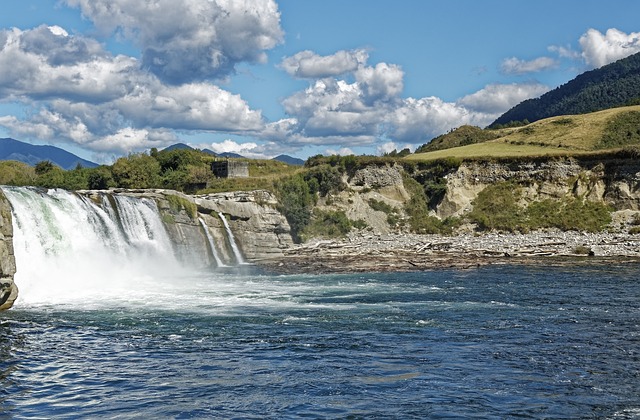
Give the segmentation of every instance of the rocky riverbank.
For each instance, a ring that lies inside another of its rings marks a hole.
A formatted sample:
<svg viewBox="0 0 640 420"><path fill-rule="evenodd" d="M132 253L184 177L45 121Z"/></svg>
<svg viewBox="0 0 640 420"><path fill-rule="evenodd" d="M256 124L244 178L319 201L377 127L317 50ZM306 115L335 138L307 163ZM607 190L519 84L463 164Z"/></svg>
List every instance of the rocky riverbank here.
<svg viewBox="0 0 640 420"><path fill-rule="evenodd" d="M264 260L257 262L269 271L280 273L333 273L411 271L445 268L469 268L492 264L543 264L612 263L619 264L631 262L640 262L640 236L623 233L595 233L550 231L521 234L484 233L453 236L400 234L375 235L358 233L339 240L317 240L290 248L283 258Z"/></svg>

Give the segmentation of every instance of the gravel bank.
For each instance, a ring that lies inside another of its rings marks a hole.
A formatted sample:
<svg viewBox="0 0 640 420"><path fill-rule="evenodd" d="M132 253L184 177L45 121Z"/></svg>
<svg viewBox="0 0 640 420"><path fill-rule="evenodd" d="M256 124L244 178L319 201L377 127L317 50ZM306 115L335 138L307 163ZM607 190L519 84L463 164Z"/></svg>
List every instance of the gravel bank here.
<svg viewBox="0 0 640 420"><path fill-rule="evenodd" d="M379 235L357 233L340 240L317 240L293 247L281 259L259 261L260 265L271 271L282 273L338 273L361 272L408 271L444 268L470 268L490 264L569 264L592 263L620 264L640 261L640 236L623 233L596 233L544 231L524 234L506 234L494 233L451 236L403 234Z"/></svg>

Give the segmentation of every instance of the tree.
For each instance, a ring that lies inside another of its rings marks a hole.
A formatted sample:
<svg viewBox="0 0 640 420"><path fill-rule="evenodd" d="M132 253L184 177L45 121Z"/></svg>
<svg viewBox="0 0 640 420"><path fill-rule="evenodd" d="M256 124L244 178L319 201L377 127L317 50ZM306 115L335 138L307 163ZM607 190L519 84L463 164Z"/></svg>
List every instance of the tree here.
<svg viewBox="0 0 640 420"><path fill-rule="evenodd" d="M127 188L152 188L160 186L160 165L156 159L144 153L132 154L127 157L120 158L114 164L112 168L113 177L118 187Z"/></svg>

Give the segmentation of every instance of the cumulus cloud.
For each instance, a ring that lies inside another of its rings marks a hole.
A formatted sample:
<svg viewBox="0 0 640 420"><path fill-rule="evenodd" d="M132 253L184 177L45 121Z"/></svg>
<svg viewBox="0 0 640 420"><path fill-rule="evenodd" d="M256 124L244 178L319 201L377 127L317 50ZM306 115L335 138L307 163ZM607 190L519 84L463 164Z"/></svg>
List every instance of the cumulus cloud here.
<svg viewBox="0 0 640 420"><path fill-rule="evenodd" d="M476 92L465 96L456 102L470 111L478 112L484 114L500 114L521 102L528 99L540 96L548 91L550 87L537 83L515 83L511 84L491 84Z"/></svg>
<svg viewBox="0 0 640 420"><path fill-rule="evenodd" d="M386 142L382 144L378 146L377 145L376 151L377 155L382 155L387 154L393 151L398 149L397 144L394 142Z"/></svg>
<svg viewBox="0 0 640 420"><path fill-rule="evenodd" d="M357 82L367 102L371 103L379 100L388 101L393 99L402 93L404 73L399 66L385 63L379 63L374 67L360 67L355 74Z"/></svg>
<svg viewBox="0 0 640 420"><path fill-rule="evenodd" d="M116 32L136 43L142 50L143 65L160 78L174 84L225 77L233 72L236 64L240 62L266 62L265 50L273 48L283 40L283 32L280 26L280 13L274 0L187 0L183 1L157 0L152 3L138 0L64 0L67 5L80 8L82 14L93 22L99 30L108 33Z"/></svg>
<svg viewBox="0 0 640 420"><path fill-rule="evenodd" d="M227 139L221 142L217 142L199 145L198 148L204 149L206 148L210 149L219 154L224 153L236 153L248 158L263 159L270 159L278 155L292 151L288 148L279 143L273 142L268 142L263 144L259 144L254 142L237 142L231 139Z"/></svg>
<svg viewBox="0 0 640 420"><path fill-rule="evenodd" d="M307 50L298 53L293 56L285 58L279 66L293 77L302 78L310 78L314 79L340 76L346 73L353 72L367 61L368 57L368 53L362 49L346 51L346 50L339 51L332 55L326 56L321 56L311 51Z"/></svg>
<svg viewBox="0 0 640 420"><path fill-rule="evenodd" d="M123 55L113 56L94 40L79 36L72 36L60 27L41 26L27 31L16 29L0 31L0 68L5 69L0 76L0 98L30 104L38 111L30 113L25 119L6 117L0 119L0 124L15 134L43 139L61 139L80 144L97 151L129 152L149 147L161 147L178 138L171 130L192 130L238 132L250 132L263 130L264 122L260 111L252 110L241 97L207 82L192 82L176 86L164 83L158 78L142 69L138 60Z"/></svg>
<svg viewBox="0 0 640 420"><path fill-rule="evenodd" d="M640 52L640 33L633 33L627 34L614 28L608 30L603 34L597 30L591 29L581 36L579 42L582 49L582 57L586 63L591 68L598 68L615 61L629 56L636 53Z"/></svg>
<svg viewBox="0 0 640 420"><path fill-rule="evenodd" d="M406 147L425 142L440 134L463 124L486 126L501 114L523 100L540 95L549 89L545 86L534 83L499 85L490 85L455 102L448 102L436 97L402 98L404 72L400 67L392 64L380 63L371 66L361 61L344 79L326 77L328 72L317 72L321 77L311 82L307 88L284 99L282 104L289 117L267 125L262 134L263 138L298 146L307 145L333 145L347 147L375 145L380 153L387 153L397 148L398 141ZM311 52L295 55L296 60L284 61L288 65L292 63L289 72L294 75L300 67L296 67L303 57L318 58ZM331 148L327 150L334 152L339 149ZM353 82L344 80L351 77Z"/></svg>
<svg viewBox="0 0 640 420"><path fill-rule="evenodd" d="M540 57L530 61L521 60L514 57L504 59L500 66L501 72L508 75L519 75L543 71L555 67L559 64L558 61L549 57Z"/></svg>

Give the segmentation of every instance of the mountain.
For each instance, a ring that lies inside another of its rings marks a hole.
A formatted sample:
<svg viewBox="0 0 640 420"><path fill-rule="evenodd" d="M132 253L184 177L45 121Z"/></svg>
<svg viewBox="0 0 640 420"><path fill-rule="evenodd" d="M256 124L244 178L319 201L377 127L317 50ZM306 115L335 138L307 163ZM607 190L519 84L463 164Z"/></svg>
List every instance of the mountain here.
<svg viewBox="0 0 640 420"><path fill-rule="evenodd" d="M300 166L304 165L305 161L301 159L293 157L286 155L280 155L275 157L271 160L274 160L286 163L292 165L296 165Z"/></svg>
<svg viewBox="0 0 640 420"><path fill-rule="evenodd" d="M220 157L231 158L243 158L245 157L241 155L236 153L230 152L223 152L225 153L220 153L216 155Z"/></svg>
<svg viewBox="0 0 640 420"><path fill-rule="evenodd" d="M286 155L280 155L272 159L273 160L280 161L292 165L304 165L304 160L296 158ZM201 152L214 156L225 158L244 158L244 156L236 153L230 152L216 153L208 149L202 149ZM162 149L165 151L178 150L182 149L191 150L197 150L186 144L182 143L177 143Z"/></svg>
<svg viewBox="0 0 640 420"><path fill-rule="evenodd" d="M525 120L532 122L553 116L582 114L621 106L639 103L640 99L640 52L633 55L597 69L583 73L565 84L535 99L526 100L509 110L489 126L493 128L513 122L521 122Z"/></svg>
<svg viewBox="0 0 640 420"><path fill-rule="evenodd" d="M180 150L186 149L187 150L194 150L193 148L183 143L178 143L171 145L163 149L163 151Z"/></svg>
<svg viewBox="0 0 640 420"><path fill-rule="evenodd" d="M98 164L81 158L58 147L46 145L34 145L16 140L11 138L4 138L0 140L0 160L13 160L22 162L33 166L42 161L49 161L57 165L66 170L75 169L79 163L84 168L93 168L99 166Z"/></svg>

